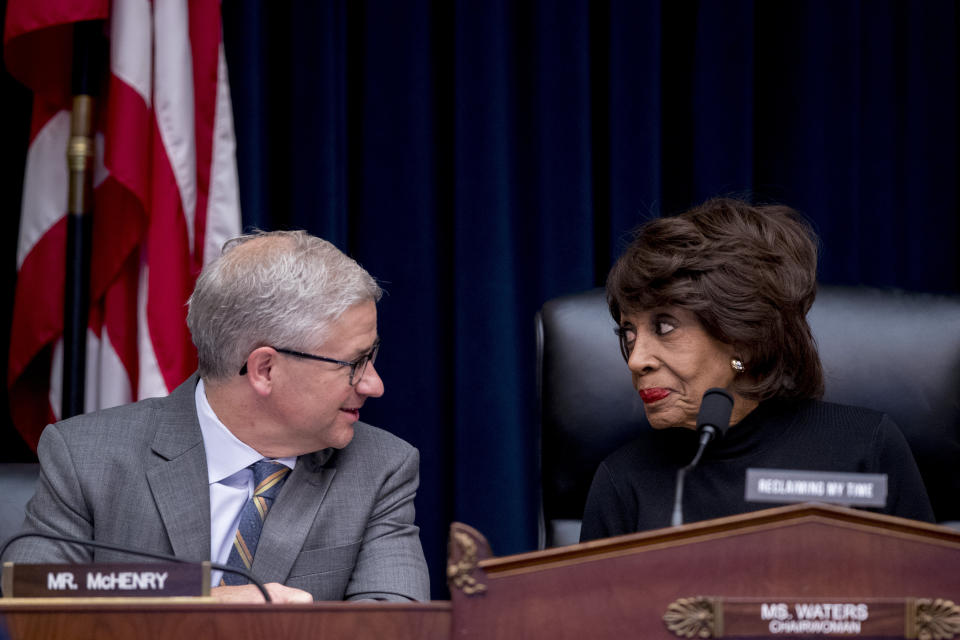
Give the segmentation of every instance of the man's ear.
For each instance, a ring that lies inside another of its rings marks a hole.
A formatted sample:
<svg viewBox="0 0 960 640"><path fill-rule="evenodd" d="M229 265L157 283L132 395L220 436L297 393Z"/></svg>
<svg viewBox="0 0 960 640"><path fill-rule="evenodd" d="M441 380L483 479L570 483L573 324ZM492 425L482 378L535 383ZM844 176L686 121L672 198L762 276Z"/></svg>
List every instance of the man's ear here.
<svg viewBox="0 0 960 640"><path fill-rule="evenodd" d="M251 387L261 396L268 396L272 391L275 375L274 367L277 361L277 352L270 347L264 346L258 348L251 352L247 360L247 371L246 376Z"/></svg>

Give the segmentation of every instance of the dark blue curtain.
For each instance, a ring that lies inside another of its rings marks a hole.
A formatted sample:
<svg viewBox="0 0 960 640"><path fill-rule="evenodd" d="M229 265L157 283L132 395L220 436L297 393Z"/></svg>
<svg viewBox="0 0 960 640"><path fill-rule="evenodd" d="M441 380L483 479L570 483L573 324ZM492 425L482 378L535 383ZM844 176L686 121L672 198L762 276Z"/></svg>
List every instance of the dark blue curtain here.
<svg viewBox="0 0 960 640"><path fill-rule="evenodd" d="M822 237L821 281L943 292L959 290L957 2L756 2L669 0L663 2L351 0L288 3L224 0L225 36L232 83L245 223L263 228L305 228L336 243L381 279L388 293L379 308L386 396L365 406L363 418L411 441L422 453L418 515L437 598L447 597L443 575L447 527L452 519L465 522L485 533L498 555L534 549L537 530L537 427L533 315L551 297L600 285L633 226L650 216L674 213L715 194L744 194L794 205L809 217Z"/></svg>

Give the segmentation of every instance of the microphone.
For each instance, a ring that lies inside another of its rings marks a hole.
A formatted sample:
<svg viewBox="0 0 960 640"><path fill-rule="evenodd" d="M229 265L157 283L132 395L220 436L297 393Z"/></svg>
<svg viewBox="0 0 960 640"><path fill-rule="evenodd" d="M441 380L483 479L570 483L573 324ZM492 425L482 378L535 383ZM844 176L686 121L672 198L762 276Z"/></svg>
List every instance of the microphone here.
<svg viewBox="0 0 960 640"><path fill-rule="evenodd" d="M706 439L706 444L725 435L728 429L733 406L733 400L731 396L724 388L711 388L706 391L703 397L697 419L697 430L701 435L701 443Z"/></svg>
<svg viewBox="0 0 960 640"><path fill-rule="evenodd" d="M120 552L132 555L185 564L195 564L191 561L167 554L128 548L120 545L42 532L21 532L9 538L0 548L0 558L2 558L10 544L19 539L31 537L36 537L83 546ZM264 585L250 573L246 570L217 563L210 562L210 567L214 569L243 576L251 583L255 585L264 597L267 603L273 602Z"/></svg>
<svg viewBox="0 0 960 640"><path fill-rule="evenodd" d="M678 469L674 505L671 521L671 526L678 526L683 524L682 510L683 485L686 472L697 465L706 447L710 442L723 436L729 428L729 422L733 406L733 397L723 388L711 388L704 393L697 418L697 423L696 427L700 437L698 449L692 461L685 467Z"/></svg>

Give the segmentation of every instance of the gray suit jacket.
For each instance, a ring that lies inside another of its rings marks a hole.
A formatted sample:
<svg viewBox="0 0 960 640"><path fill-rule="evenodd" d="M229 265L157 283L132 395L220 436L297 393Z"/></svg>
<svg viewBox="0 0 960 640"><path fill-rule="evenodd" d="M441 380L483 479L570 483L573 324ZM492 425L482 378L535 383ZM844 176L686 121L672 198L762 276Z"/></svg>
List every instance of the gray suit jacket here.
<svg viewBox="0 0 960 640"><path fill-rule="evenodd" d="M165 398L157 398L80 416L48 426L41 437L38 449L42 473L36 494L27 505L24 530L41 531L123 545L136 549L168 553L193 561L210 560L210 506L205 451L194 403L195 375ZM429 600L429 579L414 517L414 499L418 483L419 454L416 449L388 432L357 422L353 441L343 450L327 450L301 456L267 516L251 572L263 582L278 582L310 592L318 600L368 599ZM28 538L13 543L2 560L18 562L143 562L129 555Z"/></svg>

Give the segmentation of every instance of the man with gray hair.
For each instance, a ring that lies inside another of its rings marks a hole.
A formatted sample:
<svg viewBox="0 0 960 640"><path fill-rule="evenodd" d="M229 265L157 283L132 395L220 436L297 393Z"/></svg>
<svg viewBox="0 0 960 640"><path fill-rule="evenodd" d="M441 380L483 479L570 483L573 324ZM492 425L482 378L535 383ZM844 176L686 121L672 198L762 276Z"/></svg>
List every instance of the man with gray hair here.
<svg viewBox="0 0 960 640"><path fill-rule="evenodd" d="M357 420L366 398L382 396L385 387L374 366L379 345L376 304L383 292L364 269L328 242L301 232L269 232L240 237L227 243L222 256L202 272L190 301L187 321L199 355L199 372L167 396L72 418L46 427L38 447L42 470L37 492L27 506L24 529L116 544L134 549L172 554L193 561L210 560L247 570L266 585L274 602L351 599L428 600L428 575L413 514L419 461L417 450L398 438ZM3 560L18 562L133 561L130 555L25 537L12 545ZM225 602L263 601L258 591L235 574L214 572L212 594Z"/></svg>

